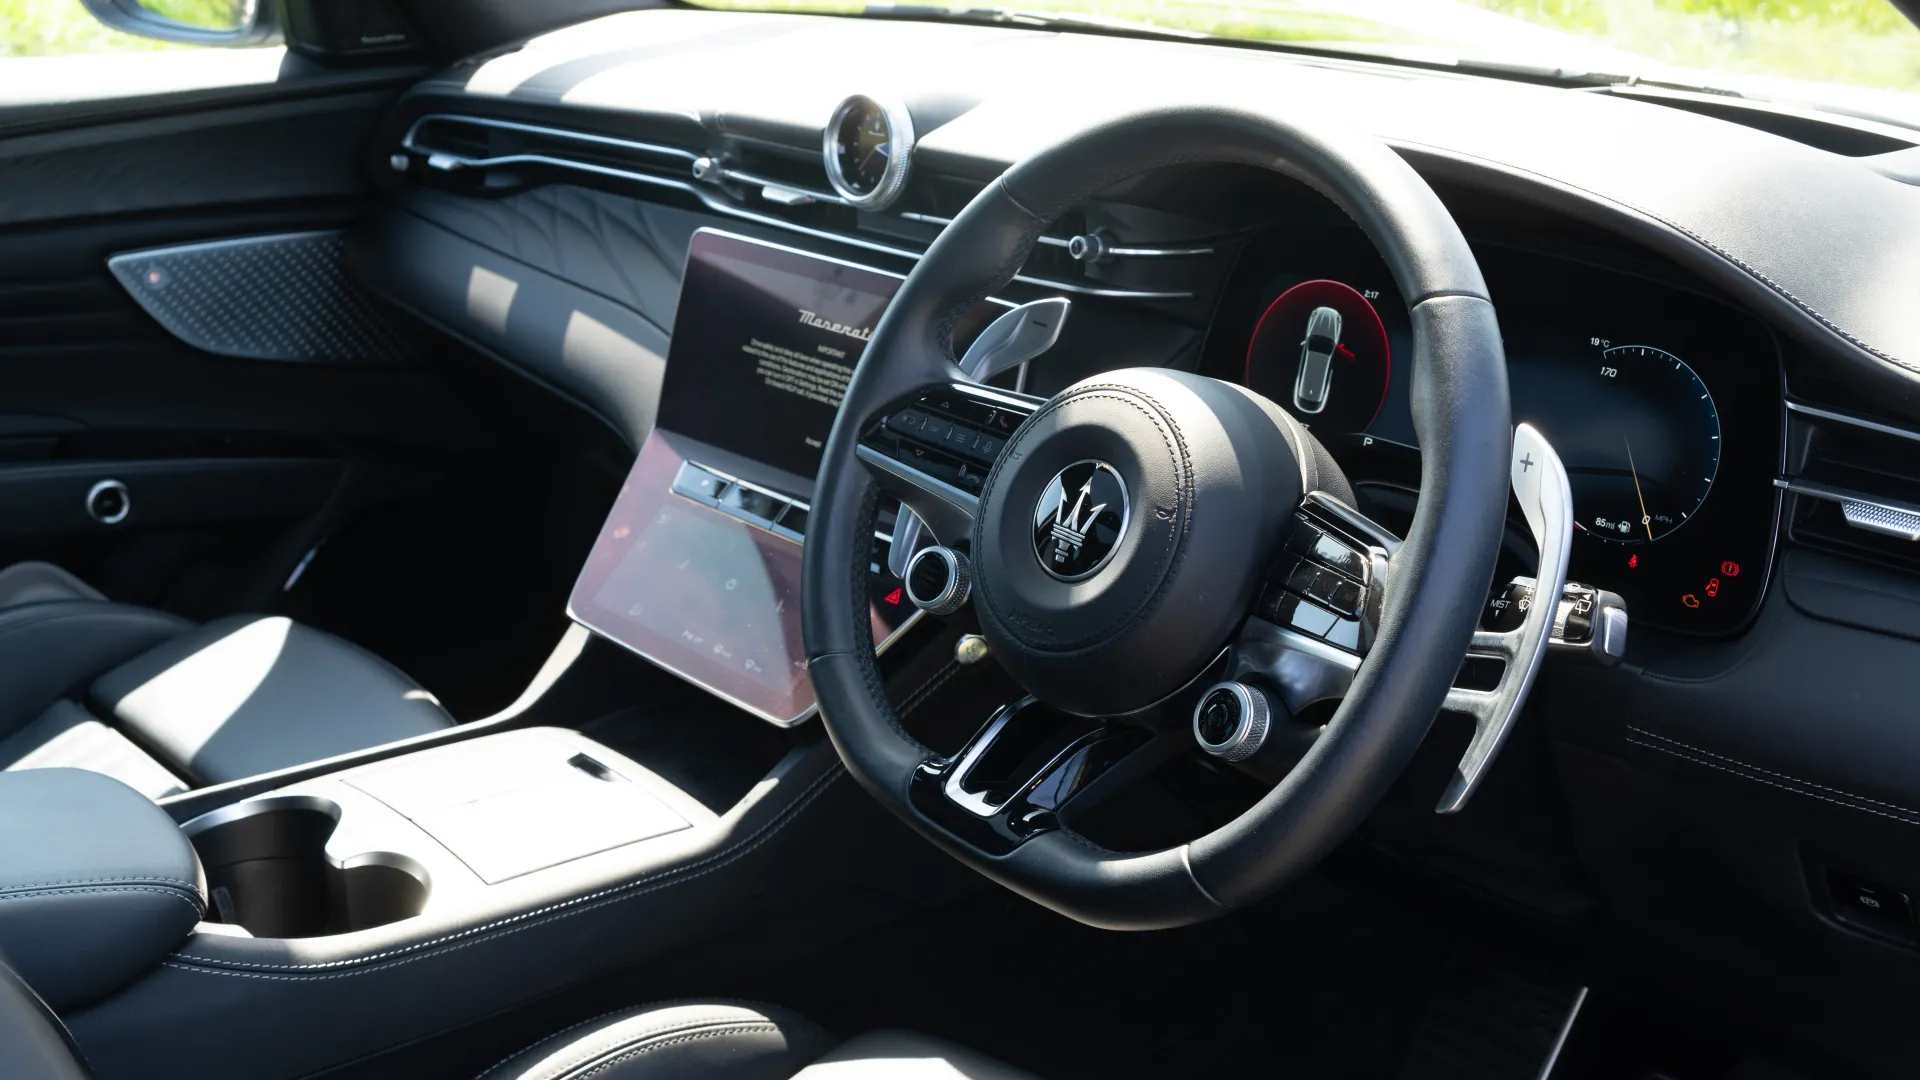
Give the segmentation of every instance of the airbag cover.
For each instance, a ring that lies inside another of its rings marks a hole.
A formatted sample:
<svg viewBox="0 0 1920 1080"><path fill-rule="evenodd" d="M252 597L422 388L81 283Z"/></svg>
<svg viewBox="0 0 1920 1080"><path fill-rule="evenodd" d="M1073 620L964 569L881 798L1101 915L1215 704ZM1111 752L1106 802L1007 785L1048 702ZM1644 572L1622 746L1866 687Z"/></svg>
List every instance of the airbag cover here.
<svg viewBox="0 0 1920 1080"><path fill-rule="evenodd" d="M1130 369L1098 375L1065 390L1023 424L986 480L973 542L978 582L975 596L984 634L1006 668L1038 697L1063 710L1088 715L1113 715L1137 710L1176 690L1204 669L1242 619L1291 511L1302 495L1301 471L1275 405L1242 388L1194 375L1158 369ZM1125 494L1116 508L1114 478ZM1079 489L1096 484L1084 501Z"/></svg>

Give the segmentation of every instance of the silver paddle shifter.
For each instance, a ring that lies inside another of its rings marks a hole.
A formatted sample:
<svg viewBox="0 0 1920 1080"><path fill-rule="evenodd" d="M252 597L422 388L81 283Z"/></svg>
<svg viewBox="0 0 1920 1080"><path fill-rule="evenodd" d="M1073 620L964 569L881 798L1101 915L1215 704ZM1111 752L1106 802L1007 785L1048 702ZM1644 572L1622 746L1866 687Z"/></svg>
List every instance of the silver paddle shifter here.
<svg viewBox="0 0 1920 1080"><path fill-rule="evenodd" d="M1058 297L1021 304L998 317L975 339L958 365L965 379L982 384L995 375L1033 359L1051 348L1058 338L1071 307L1071 300ZM903 506L897 519L888 556L888 568L894 576L904 579L925 527L919 517ZM964 538L940 538L949 544Z"/></svg>
<svg viewBox="0 0 1920 1080"><path fill-rule="evenodd" d="M1435 810L1441 814L1459 811L1477 788L1506 739L1530 691L1553 634L1559 604L1530 604L1519 627L1507 631L1475 631L1467 655L1496 658L1505 662L1498 684L1491 690L1451 689L1442 708L1473 717L1474 734ZM1569 480L1559 457L1541 433L1530 425L1520 424L1514 431L1511 465L1511 486L1540 553L1533 595L1559 598L1564 592L1571 542L1573 514Z"/></svg>

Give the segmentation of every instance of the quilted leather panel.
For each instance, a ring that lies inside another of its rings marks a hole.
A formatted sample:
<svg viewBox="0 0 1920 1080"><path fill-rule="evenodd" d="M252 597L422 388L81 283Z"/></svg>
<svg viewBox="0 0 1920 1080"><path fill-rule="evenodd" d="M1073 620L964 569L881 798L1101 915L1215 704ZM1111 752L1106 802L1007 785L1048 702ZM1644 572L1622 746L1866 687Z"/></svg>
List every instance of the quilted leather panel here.
<svg viewBox="0 0 1920 1080"><path fill-rule="evenodd" d="M663 329L671 332L690 234L713 220L703 215L591 189L552 184L500 199L476 199L420 188L410 189L403 198L404 208L467 239L598 294L631 309Z"/></svg>

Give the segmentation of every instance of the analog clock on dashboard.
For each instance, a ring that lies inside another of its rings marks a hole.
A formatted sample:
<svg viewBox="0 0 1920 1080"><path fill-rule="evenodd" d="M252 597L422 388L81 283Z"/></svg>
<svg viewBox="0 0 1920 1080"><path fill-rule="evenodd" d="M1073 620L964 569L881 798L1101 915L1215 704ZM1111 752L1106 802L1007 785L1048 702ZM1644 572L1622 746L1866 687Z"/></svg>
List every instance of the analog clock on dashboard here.
<svg viewBox="0 0 1920 1080"><path fill-rule="evenodd" d="M824 130L823 153L827 176L835 191L850 205L869 210L882 209L892 204L905 188L910 158L915 139L911 117L904 106L884 103L866 95L856 95L840 103Z"/></svg>

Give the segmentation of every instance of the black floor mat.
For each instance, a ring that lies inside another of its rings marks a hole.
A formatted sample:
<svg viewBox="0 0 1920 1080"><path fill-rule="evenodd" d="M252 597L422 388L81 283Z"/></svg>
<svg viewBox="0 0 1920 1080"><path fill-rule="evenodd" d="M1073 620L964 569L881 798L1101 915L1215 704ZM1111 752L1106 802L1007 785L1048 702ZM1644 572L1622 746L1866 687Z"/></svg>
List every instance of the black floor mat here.
<svg viewBox="0 0 1920 1080"><path fill-rule="evenodd" d="M1430 902L1414 887L1391 895L1317 874L1233 919L1171 931L1131 934L1088 929L996 888L962 902L869 933L745 988L750 995L793 1004L847 1034L882 1026L910 1027L970 1044L1047 1078L1279 1077L1324 1080L1531 1080L1540 1077L1585 980L1577 977L1592 955L1497 911L1460 918L1456 906ZM1817 1067L1788 1068L1756 1038L1736 1039L1697 1017L1659 1014L1659 994L1617 988L1590 990L1551 1073L1551 1080L1791 1080L1851 1076Z"/></svg>
<svg viewBox="0 0 1920 1080"><path fill-rule="evenodd" d="M1565 977L1493 957L1464 942L1458 945L1438 988L1429 999L1423 1017L1396 1077L1400 1080L1536 1080L1557 1056L1576 1006L1585 1002L1586 990Z"/></svg>

